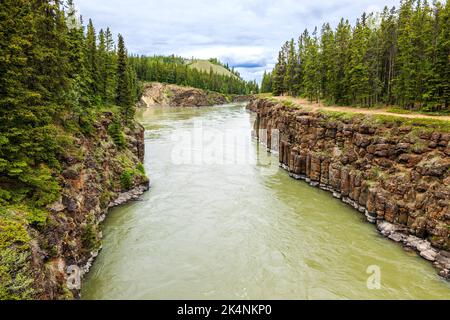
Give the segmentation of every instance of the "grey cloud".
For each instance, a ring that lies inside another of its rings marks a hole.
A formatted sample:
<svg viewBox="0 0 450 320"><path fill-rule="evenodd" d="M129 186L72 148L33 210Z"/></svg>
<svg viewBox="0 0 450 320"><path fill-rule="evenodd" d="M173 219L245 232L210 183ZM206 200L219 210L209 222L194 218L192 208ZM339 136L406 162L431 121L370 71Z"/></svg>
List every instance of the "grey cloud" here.
<svg viewBox="0 0 450 320"><path fill-rule="evenodd" d="M217 57L235 67L248 80L255 79L260 80L264 71L272 68L282 43L291 38L296 39L306 27L311 30L316 26L320 28L324 22L330 22L334 27L342 17L347 18L352 22L364 11L374 8L382 9L386 5L390 6L398 5L399 0L361 0L357 1L345 0L313 1L291 0L218 0L214 1L200 0L167 0L163 1L149 0L75 0L85 20L92 18L97 29L111 27L113 32L123 34L130 52L137 54L175 54L189 57L193 55L202 58Z"/></svg>

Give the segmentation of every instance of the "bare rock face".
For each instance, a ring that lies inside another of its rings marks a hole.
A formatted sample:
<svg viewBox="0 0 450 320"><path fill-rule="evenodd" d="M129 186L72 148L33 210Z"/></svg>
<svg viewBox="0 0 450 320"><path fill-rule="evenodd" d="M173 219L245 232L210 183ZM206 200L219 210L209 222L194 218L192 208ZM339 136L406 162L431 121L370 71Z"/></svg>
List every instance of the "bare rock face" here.
<svg viewBox="0 0 450 320"><path fill-rule="evenodd" d="M147 107L158 106L181 107L196 107L217 105L231 102L226 96L219 93L211 92L207 92L203 90L195 88L153 82L145 84L143 95L139 104L140 106Z"/></svg>
<svg viewBox="0 0 450 320"><path fill-rule="evenodd" d="M415 250L425 259L432 261L443 276L450 276L449 266L450 248L450 163L449 148L450 134L443 132L437 132L424 128L411 128L400 123L378 123L368 116L342 117L292 108L266 100L254 100L246 107L258 114L254 129L257 135L260 129L266 129L269 137L273 129L278 129L280 137L279 159L282 167L288 170L293 177L300 178L331 192L335 196L364 214L369 222L376 223L382 234Z"/></svg>

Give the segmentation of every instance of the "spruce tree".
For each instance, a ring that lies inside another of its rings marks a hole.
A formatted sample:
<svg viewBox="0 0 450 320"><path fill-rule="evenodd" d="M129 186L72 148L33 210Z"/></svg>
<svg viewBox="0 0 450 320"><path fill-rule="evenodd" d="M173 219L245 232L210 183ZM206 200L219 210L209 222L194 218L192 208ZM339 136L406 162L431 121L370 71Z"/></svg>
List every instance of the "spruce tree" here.
<svg viewBox="0 0 450 320"><path fill-rule="evenodd" d="M321 91L324 97L334 101L336 98L334 95L335 91L336 77L337 73L336 66L336 58L335 60L336 51L334 35L333 31L328 23L323 25L321 33L320 56L321 87Z"/></svg>
<svg viewBox="0 0 450 320"><path fill-rule="evenodd" d="M415 65L414 58L416 49L411 38L413 29L412 26L413 4L413 0L407 0L402 3L399 11L398 30L398 47L397 66L395 82L395 86L393 90L397 101L402 107L406 107L412 109L414 106L416 96L415 87Z"/></svg>
<svg viewBox="0 0 450 320"><path fill-rule="evenodd" d="M93 23L91 19L90 19L87 27L87 31L85 44L86 54L86 64L89 75L91 95L95 97L94 101L95 105L100 103L100 88L101 90L100 78L98 61L97 42L97 38L95 29Z"/></svg>
<svg viewBox="0 0 450 320"><path fill-rule="evenodd" d="M317 33L317 29L316 27L311 37L307 36L304 40L305 45L304 64L304 71L303 82L304 92L310 101L314 101L318 102L320 98L320 83L321 77L320 70L319 53L319 49Z"/></svg>
<svg viewBox="0 0 450 320"><path fill-rule="evenodd" d="M116 98L117 78L116 80L117 68L117 56L114 43L113 37L111 32L108 27L105 32L105 36L106 54L104 64L104 74L105 78L104 82L106 89L106 103L111 104L115 102Z"/></svg>
<svg viewBox="0 0 450 320"><path fill-rule="evenodd" d="M347 99L349 95L349 84L347 74L349 67L350 56L349 51L350 51L351 29L350 25L348 20L341 19L340 23L338 25L335 36L336 46L335 67L336 65L336 82L334 88L334 92L333 96L337 104L341 104L350 103Z"/></svg>
<svg viewBox="0 0 450 320"><path fill-rule="evenodd" d="M126 123L130 123L134 116L134 109L133 104L132 91L130 86L130 82L128 64L128 58L123 37L123 36L119 34L118 39L117 78L117 83L116 104L120 107L123 118Z"/></svg>
<svg viewBox="0 0 450 320"><path fill-rule="evenodd" d="M348 93L347 99L353 104L357 104L363 106L367 105L369 88L368 90L369 81L368 68L365 59L367 51L368 41L368 30L365 21L366 17L364 14L361 20L357 21L350 44L350 48L349 63L347 71L347 77L350 91Z"/></svg>
<svg viewBox="0 0 450 320"><path fill-rule="evenodd" d="M433 68L433 83L432 81L434 95L434 99L437 111L444 110L450 110L450 64L449 60L450 46L450 1L447 1L445 6L439 5L436 9L435 16L437 28L436 31L436 43L435 58Z"/></svg>
<svg viewBox="0 0 450 320"><path fill-rule="evenodd" d="M379 33L381 50L379 59L380 61L380 81L382 85L382 90L381 94L383 102L387 104L394 104L394 98L392 91L393 80L395 76L397 52L397 33L398 35L397 24L396 11L395 7L390 10L386 7L385 7L381 16L381 20Z"/></svg>
<svg viewBox="0 0 450 320"><path fill-rule="evenodd" d="M295 93L296 70L297 68L297 54L295 48L294 41L292 38L289 43L287 55L287 60L286 69L283 86L289 95L294 95Z"/></svg>

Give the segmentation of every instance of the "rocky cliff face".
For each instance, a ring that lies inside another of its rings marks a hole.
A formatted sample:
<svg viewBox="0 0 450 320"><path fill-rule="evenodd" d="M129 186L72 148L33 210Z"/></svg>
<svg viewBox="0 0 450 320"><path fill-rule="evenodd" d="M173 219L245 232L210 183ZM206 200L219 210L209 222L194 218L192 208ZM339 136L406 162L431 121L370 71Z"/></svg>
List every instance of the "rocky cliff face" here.
<svg viewBox="0 0 450 320"><path fill-rule="evenodd" d="M272 129L278 129L280 133L279 159L282 166L296 179L304 179L312 185L332 192L334 196L358 210L372 223L376 223L381 233L394 241L403 243L405 247L415 250L424 258L433 262L442 277L450 278L450 135L447 130L436 128L431 124L410 122L406 123L399 120L344 114L313 112L293 108L265 100L254 100L247 107L258 114L255 128L257 135L260 129L267 129L269 138Z"/></svg>
<svg viewBox="0 0 450 320"><path fill-rule="evenodd" d="M223 104L230 102L226 96L218 93L208 92L200 89L159 83L147 83L144 87L143 95L139 105L142 107L161 106L180 107L192 107L209 106Z"/></svg>
<svg viewBox="0 0 450 320"><path fill-rule="evenodd" d="M33 231L31 250L31 268L34 274L33 289L35 298L42 299L57 299L77 297L79 291L76 287L77 283L72 286L67 284L71 273L74 280L86 273L101 247L101 232L99 224L104 220L108 208L136 198L148 188L148 180L144 173L142 164L144 156L144 128L137 123L133 123L134 129L126 128L124 133L125 145L117 145L108 133L108 129L113 120L113 114L106 111L95 125L95 135L88 137L81 135L74 140L80 153L65 159L64 166L60 179L62 190L60 200L47 208L50 212L46 226L39 232Z"/></svg>

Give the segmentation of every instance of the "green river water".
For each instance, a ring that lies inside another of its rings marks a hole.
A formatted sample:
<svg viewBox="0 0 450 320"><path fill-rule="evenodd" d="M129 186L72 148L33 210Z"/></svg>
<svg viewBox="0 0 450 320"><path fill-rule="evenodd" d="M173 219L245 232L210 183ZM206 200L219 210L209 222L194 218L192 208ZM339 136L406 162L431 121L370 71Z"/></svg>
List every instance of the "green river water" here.
<svg viewBox="0 0 450 320"><path fill-rule="evenodd" d="M145 167L151 179L151 189L141 199L111 210L103 226L103 248L83 284L82 299L397 299L450 299L450 284L439 277L431 264L378 234L374 225L368 224L360 213L336 199L329 193L290 178L286 171L278 167L278 158L266 152L264 147L250 137L254 116L241 104L203 108L157 108L140 110L136 118L146 127L146 150ZM367 272L377 268L378 289L366 284L373 274Z"/></svg>

